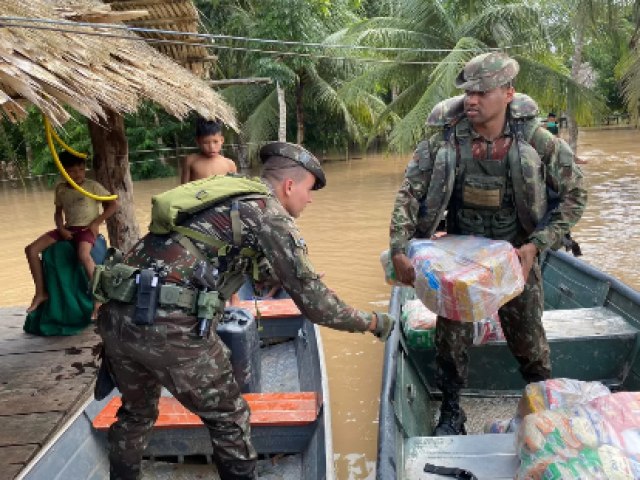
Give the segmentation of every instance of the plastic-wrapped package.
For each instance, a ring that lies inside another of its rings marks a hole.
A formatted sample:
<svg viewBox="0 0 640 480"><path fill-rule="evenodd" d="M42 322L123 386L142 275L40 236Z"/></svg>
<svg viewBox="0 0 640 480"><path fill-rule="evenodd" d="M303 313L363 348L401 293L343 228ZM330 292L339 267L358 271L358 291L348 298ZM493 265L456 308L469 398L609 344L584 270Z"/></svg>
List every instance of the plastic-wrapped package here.
<svg viewBox="0 0 640 480"><path fill-rule="evenodd" d="M473 341L474 345L478 345L485 344L490 342L504 340L504 334L502 330L498 313L496 312L493 316L474 323L474 332Z"/></svg>
<svg viewBox="0 0 640 480"><path fill-rule="evenodd" d="M484 433L511 433L517 431L524 418L527 414L562 408L572 408L575 416L589 418L592 423L597 424L599 419L594 417L595 411L591 416L579 407L599 397L610 395L610 390L603 384L599 382L586 382L573 379L557 378L539 382L531 383L526 386L517 408L516 416L510 419L499 419L489 420L484 427Z"/></svg>
<svg viewBox="0 0 640 480"><path fill-rule="evenodd" d="M516 479L630 479L640 478L640 464L638 455L640 451L640 392L622 392L598 397L585 404L556 410L547 410L527 415L524 419L518 431L518 447L521 463Z"/></svg>
<svg viewBox="0 0 640 480"><path fill-rule="evenodd" d="M509 242L470 236L447 235L434 240L412 240L409 245L407 254L414 266L416 273L415 287L417 295L430 310L451 320L476 321L493 316L501 306L522 292L524 285L520 262L514 249Z"/></svg>
<svg viewBox="0 0 640 480"><path fill-rule="evenodd" d="M405 302L402 308L401 321L403 329L408 346L420 349L427 349L433 347L435 343L435 337L436 315L425 307L423 303L418 299L413 299Z"/></svg>
<svg viewBox="0 0 640 480"><path fill-rule="evenodd" d="M553 410L587 403L596 398L611 394L610 390L603 384L599 382L586 382L573 379L563 378L557 378L528 384L525 388L518 406L518 412L519 416L523 417L531 413L540 412L544 410Z"/></svg>
<svg viewBox="0 0 640 480"><path fill-rule="evenodd" d="M405 302L402 308L401 321L403 330L408 346L419 349L427 349L435 346L435 342L436 314L431 311L418 299L413 299ZM473 343L477 345L488 343L487 342L505 339L500 324L497 312L493 317L474 322L473 327Z"/></svg>
<svg viewBox="0 0 640 480"><path fill-rule="evenodd" d="M384 271L385 277L385 282L389 285L396 286L403 285L398 281L394 267L387 249L381 253L380 257L380 261Z"/></svg>

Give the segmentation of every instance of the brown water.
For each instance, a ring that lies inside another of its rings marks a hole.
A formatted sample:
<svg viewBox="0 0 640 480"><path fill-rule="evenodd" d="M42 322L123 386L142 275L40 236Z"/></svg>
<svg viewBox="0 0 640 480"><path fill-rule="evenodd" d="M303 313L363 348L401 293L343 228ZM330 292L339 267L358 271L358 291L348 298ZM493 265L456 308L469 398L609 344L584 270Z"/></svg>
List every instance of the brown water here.
<svg viewBox="0 0 640 480"><path fill-rule="evenodd" d="M300 229L307 242L315 268L325 274L325 281L348 302L361 309L386 311L390 289L385 285L378 258L387 245L389 216L396 190L399 186L408 157L380 155L327 164L328 188L319 191L299 222ZM589 206L582 220L574 230L574 237L580 242L587 261L619 278L636 289L640 289L640 272L635 251L640 245L640 146L636 143L640 135L637 130L586 131L580 138L580 156L590 161L584 168L590 191ZM350 334L323 328L322 333L329 374L335 456L338 480L361 480L374 478L378 411L383 347L372 335ZM53 227L53 193L38 182L28 191L15 188L9 183L0 184L0 279L0 306L26 305L31 299L33 289L23 251L27 243ZM178 180L174 178L135 183L135 197L138 220L142 226L148 225L151 195L176 185Z"/></svg>

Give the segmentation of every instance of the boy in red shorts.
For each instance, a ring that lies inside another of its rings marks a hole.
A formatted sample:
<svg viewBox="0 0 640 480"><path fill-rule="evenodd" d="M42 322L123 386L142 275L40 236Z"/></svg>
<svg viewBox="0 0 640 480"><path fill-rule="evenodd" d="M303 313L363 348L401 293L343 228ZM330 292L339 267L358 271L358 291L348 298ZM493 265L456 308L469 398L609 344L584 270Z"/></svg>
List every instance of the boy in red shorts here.
<svg viewBox="0 0 640 480"><path fill-rule="evenodd" d="M70 240L75 244L79 260L85 268L89 281L92 277L95 265L90 253L99 231L99 225L114 214L117 208L117 201L102 201L102 213L99 213L99 202L88 197L76 190L67 182L61 182L56 186L54 201L56 207L54 217L56 229L41 236L25 248L25 252L34 282L36 291L27 313L34 311L40 304L48 299L48 294L45 287L43 269L39 254L57 241ZM85 178L85 160L63 151L60 155L60 161L72 180L86 191L101 196L111 195L99 182Z"/></svg>

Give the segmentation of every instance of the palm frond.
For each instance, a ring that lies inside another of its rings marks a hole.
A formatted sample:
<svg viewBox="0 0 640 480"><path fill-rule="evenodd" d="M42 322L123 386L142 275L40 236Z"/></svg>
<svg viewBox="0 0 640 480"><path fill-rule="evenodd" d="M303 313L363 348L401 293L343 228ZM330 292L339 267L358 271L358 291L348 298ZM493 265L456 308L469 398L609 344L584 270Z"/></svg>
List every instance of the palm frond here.
<svg viewBox="0 0 640 480"><path fill-rule="evenodd" d="M407 115L402 118L395 126L390 135L390 147L395 150L404 151L412 147L423 138L425 130L425 121L434 106L440 101L457 93L454 84L454 80L465 63L485 46L475 38L462 38L457 44L455 49L450 52L446 57L433 71L428 79L428 85ZM399 100L405 101L401 96Z"/></svg>
<svg viewBox="0 0 640 480"><path fill-rule="evenodd" d="M276 89L272 87L272 91L260 103L246 121L243 126L243 136L249 145L249 151L250 155L254 155L260 147L260 143L276 138L279 120L278 113L277 94Z"/></svg>
<svg viewBox="0 0 640 480"><path fill-rule="evenodd" d="M572 80L564 65L546 63L522 56L515 56L521 67L520 72L516 80L517 89L526 93L537 101L541 107L562 110L567 108L568 101L572 105L576 119L581 124L589 124L602 115L606 110L605 101L593 90L585 87Z"/></svg>

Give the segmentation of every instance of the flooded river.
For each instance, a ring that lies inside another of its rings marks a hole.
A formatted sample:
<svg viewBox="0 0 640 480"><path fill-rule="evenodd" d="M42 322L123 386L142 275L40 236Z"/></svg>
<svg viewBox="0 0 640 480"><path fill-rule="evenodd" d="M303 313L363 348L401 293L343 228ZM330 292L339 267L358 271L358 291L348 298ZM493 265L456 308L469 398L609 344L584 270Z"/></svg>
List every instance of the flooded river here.
<svg viewBox="0 0 640 480"><path fill-rule="evenodd" d="M300 220L299 225L317 270L325 273L325 282L346 301L361 309L386 310L390 291L384 280L378 257L387 246L389 217L394 197L409 156L378 155L326 164L328 187L318 192ZM583 167L589 188L589 205L583 218L574 231L574 238L580 242L586 261L616 276L634 288L640 289L640 274L636 251L640 244L640 147L637 142L640 133L636 130L601 130L583 132L580 139L580 156L590 162ZM383 345L370 335L349 334L323 328L322 332L329 373L334 445L338 480L361 480L374 478L376 448L378 399L381 376ZM23 251L25 244L53 227L53 192L38 182L26 191L6 181L0 184L0 283L0 306L26 305L34 293ZM178 179L172 178L135 183L136 218L144 228L149 222L150 196L177 185Z"/></svg>

